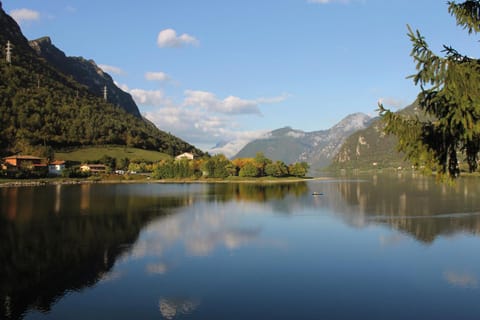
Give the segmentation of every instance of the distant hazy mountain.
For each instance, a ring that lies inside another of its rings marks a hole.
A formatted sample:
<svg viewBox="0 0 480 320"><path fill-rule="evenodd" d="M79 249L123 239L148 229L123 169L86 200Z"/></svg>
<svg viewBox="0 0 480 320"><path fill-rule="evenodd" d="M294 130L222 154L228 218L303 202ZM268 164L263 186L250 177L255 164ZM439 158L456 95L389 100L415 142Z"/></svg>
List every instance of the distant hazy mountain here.
<svg viewBox="0 0 480 320"><path fill-rule="evenodd" d="M119 106L129 113L140 118L141 116L138 108L130 94L125 92L116 86L111 76L103 71L93 60L88 60L82 57L67 57L64 52L59 49L54 45L49 37L45 37L34 40L28 42L40 57L44 58L47 62L65 75L71 77L79 83L85 85L92 94L102 98L105 85L107 89L107 99L109 103Z"/></svg>
<svg viewBox="0 0 480 320"><path fill-rule="evenodd" d="M392 135L386 135L383 131L384 126L380 119L376 119L365 129L357 131L347 138L335 156L332 163L332 167L339 169L352 169L393 168L410 165L404 159L404 155L396 150L397 138ZM421 116L417 109L417 105L413 104L398 112L405 114Z"/></svg>
<svg viewBox="0 0 480 320"><path fill-rule="evenodd" d="M256 132L254 133L250 133L242 137L232 140L228 140L220 141L212 148L208 150L208 154L222 154L229 158L233 158L238 152L250 142L254 140L265 136L267 132Z"/></svg>
<svg viewBox="0 0 480 320"><path fill-rule="evenodd" d="M353 133L359 130L365 129L373 119L364 113L356 113L348 116L331 128L326 130L311 132L306 132L288 127L275 130L269 133L264 138L253 140L237 153L234 158L254 157L259 152L263 152L265 156L273 160L280 160L288 164L300 161L304 161L310 164L312 170L318 169L329 165L332 159L338 152L345 139Z"/></svg>

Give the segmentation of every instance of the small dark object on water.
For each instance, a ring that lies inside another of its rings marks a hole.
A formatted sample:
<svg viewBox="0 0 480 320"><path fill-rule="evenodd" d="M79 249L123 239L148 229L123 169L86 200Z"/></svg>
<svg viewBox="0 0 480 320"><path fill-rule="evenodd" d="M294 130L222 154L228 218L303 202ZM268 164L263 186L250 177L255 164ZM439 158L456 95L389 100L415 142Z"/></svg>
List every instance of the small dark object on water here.
<svg viewBox="0 0 480 320"><path fill-rule="evenodd" d="M323 193L315 192L313 192L312 195L315 196L323 195Z"/></svg>

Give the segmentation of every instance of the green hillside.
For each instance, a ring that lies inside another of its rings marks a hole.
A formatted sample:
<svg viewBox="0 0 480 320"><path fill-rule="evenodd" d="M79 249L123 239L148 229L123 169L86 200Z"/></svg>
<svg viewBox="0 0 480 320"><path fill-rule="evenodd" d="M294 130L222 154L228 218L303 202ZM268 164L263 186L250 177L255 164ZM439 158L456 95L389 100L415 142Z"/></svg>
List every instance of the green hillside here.
<svg viewBox="0 0 480 320"><path fill-rule="evenodd" d="M85 147L77 149L71 151L55 152L55 158L61 160L83 162L99 160L103 157L106 156L117 159L122 159L127 158L131 160L144 160L150 162L155 162L171 158L171 156L164 153L148 150L119 146L92 146L90 147Z"/></svg>
<svg viewBox="0 0 480 320"><path fill-rule="evenodd" d="M127 112L123 109L107 102L91 93L86 86L80 84L51 66L32 49L15 21L0 8L0 70L0 151L0 156L16 153L28 153L36 155L52 154L50 150L90 145L119 145L163 152L173 155L184 152L190 152L196 155L203 155L202 151L182 140L158 129L152 123ZM11 62L7 61L6 51L7 42L11 43Z"/></svg>

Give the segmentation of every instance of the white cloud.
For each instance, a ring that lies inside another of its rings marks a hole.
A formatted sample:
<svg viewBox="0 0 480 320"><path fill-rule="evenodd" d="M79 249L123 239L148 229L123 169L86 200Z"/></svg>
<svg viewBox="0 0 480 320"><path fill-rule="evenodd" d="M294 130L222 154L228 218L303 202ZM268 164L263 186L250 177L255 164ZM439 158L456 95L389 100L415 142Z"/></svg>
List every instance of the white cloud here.
<svg viewBox="0 0 480 320"><path fill-rule="evenodd" d="M172 105L168 105L151 112L147 112L143 115L162 130L173 133L185 140L197 146L198 144L207 145L213 145L227 135L226 128L230 125L236 126L234 119L227 117L222 117L210 114L205 110L194 108L188 108Z"/></svg>
<svg viewBox="0 0 480 320"><path fill-rule="evenodd" d="M238 121L238 116L251 114L260 115L259 105L266 103L277 103L286 99L289 95L282 95L277 97L248 100L233 96L220 99L213 93L205 91L185 90L182 102L175 102L161 90L130 89L124 85L117 86L130 93L138 105L148 107L150 109L142 111L143 115L163 131L170 132L204 150L209 150L220 141L229 141L230 143L214 149L212 153L223 153L227 156L233 156L247 143L263 135L266 131L246 131Z"/></svg>
<svg viewBox="0 0 480 320"><path fill-rule="evenodd" d="M154 111L147 112L143 115L155 124L159 129L170 132L204 150L214 154L222 153L228 157L234 156L242 148L249 142L264 135L267 131L266 130L254 131L245 131L241 125L237 121L234 116L228 115L215 115L205 109L188 107L181 107L170 104L170 105L159 108ZM230 141L221 147L211 148L220 141Z"/></svg>
<svg viewBox="0 0 480 320"><path fill-rule="evenodd" d="M117 87L126 92L129 92L129 87L125 84L123 84L117 83L115 80L114 83Z"/></svg>
<svg viewBox="0 0 480 320"><path fill-rule="evenodd" d="M36 11L29 9L24 8L20 9L15 9L9 12L11 16L18 24L22 24L23 22L30 21L36 21L40 19L40 13Z"/></svg>
<svg viewBox="0 0 480 320"><path fill-rule="evenodd" d="M163 106L169 103L169 99L167 98L162 90L152 90L134 89L128 90L128 86L126 89L130 93L137 104L145 106Z"/></svg>
<svg viewBox="0 0 480 320"><path fill-rule="evenodd" d="M121 68L113 66L102 64L100 64L99 67L105 72L117 75L121 75L126 73L121 69Z"/></svg>
<svg viewBox="0 0 480 320"><path fill-rule="evenodd" d="M266 130L259 130L257 131L232 131L227 134L224 141L227 140L223 145L212 148L207 151L211 154L223 154L227 157L230 158L234 156L244 147L250 142L257 139L263 138L270 131Z"/></svg>
<svg viewBox="0 0 480 320"><path fill-rule="evenodd" d="M204 91L186 90L185 95L184 105L189 106L198 106L213 112L224 114L236 115L245 114L253 114L262 115L258 105L265 104L270 104L279 103L287 99L290 95L285 94L275 97L271 97L267 98L263 97L252 100L241 99L241 98L234 96L229 96L223 99L217 98L213 93Z"/></svg>
<svg viewBox="0 0 480 320"><path fill-rule="evenodd" d="M188 45L198 45L199 41L194 37L185 33L179 36L174 29L166 29L161 31L160 31L157 37L157 42L158 46L162 48L165 47L176 48Z"/></svg>
<svg viewBox="0 0 480 320"><path fill-rule="evenodd" d="M229 96L222 100L218 99L212 92L188 90L185 93L184 105L189 106L197 106L215 112L223 114L260 114L260 110L256 101L246 100L233 96Z"/></svg>
<svg viewBox="0 0 480 320"><path fill-rule="evenodd" d="M145 79L151 81L160 81L162 82L170 80L170 78L166 73L162 72L147 72L145 75Z"/></svg>

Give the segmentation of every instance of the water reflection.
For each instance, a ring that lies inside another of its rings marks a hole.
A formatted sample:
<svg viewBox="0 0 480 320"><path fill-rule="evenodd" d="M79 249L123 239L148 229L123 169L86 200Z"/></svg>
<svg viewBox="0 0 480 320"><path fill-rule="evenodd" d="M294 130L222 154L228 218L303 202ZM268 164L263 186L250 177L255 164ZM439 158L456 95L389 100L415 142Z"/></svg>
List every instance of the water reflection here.
<svg viewBox="0 0 480 320"><path fill-rule="evenodd" d="M176 299L172 298L161 298L159 302L159 309L161 313L164 318L169 320L173 319L178 316L184 315L188 315L194 312L197 307L198 307L199 303L198 301L194 300L179 298Z"/></svg>
<svg viewBox="0 0 480 320"><path fill-rule="evenodd" d="M238 227L237 223L240 218L232 212L238 213L241 208L240 204L226 204L214 212L208 203L199 202L194 206L182 208L181 212L157 220L148 225L143 231L142 236L124 259L140 259L147 256L154 257L161 257L169 250L181 244L186 254L196 256L207 256L217 248L224 248L228 250L236 249L255 240L260 234L262 230L260 226L254 225ZM168 268L163 263L159 266L147 266L148 271L160 270L164 273Z"/></svg>
<svg viewBox="0 0 480 320"><path fill-rule="evenodd" d="M444 272L444 277L448 283L452 285L452 286L464 288L477 288L478 286L478 281L477 276L473 274L468 272L463 272L448 271Z"/></svg>
<svg viewBox="0 0 480 320"><path fill-rule="evenodd" d="M243 201L261 204L270 199L282 199L292 194L304 193L307 189L306 184L266 186L245 184L239 185L97 185L86 184L72 186L64 185L36 188L0 188L0 315L3 319L21 319L27 310L36 310L47 314L58 300L68 292L79 291L97 284L117 281L125 275L121 272L112 270L116 261L136 260L148 256L160 257L178 241L183 242L186 255L203 256L210 254L217 246L232 250L255 240L261 232L261 228L255 225L238 227L232 219L228 208L212 212L211 202L230 202L234 208ZM160 303L165 312L176 310L176 314L186 313L195 304L165 299ZM153 275L162 275L168 272L173 263L158 261L145 264L145 273ZM140 231L146 227L143 238L139 239ZM183 208L181 213L176 213L175 208Z"/></svg>
<svg viewBox="0 0 480 320"><path fill-rule="evenodd" d="M296 182L298 183L276 184L240 183L238 184L233 183L223 184L212 184L208 185L208 194L212 197L211 200L221 201L225 202L234 200L237 201L262 202L278 200L282 200L289 196L296 197L304 195L308 190L308 185L304 182Z"/></svg>
<svg viewBox="0 0 480 320"><path fill-rule="evenodd" d="M109 273L117 258L125 253L136 240L141 229L154 218L165 214L165 209L183 205L189 199L148 196L129 196L115 191L113 186L92 188L89 184L80 186L59 186L44 188L1 188L0 243L0 306L0 319L19 319L29 308L49 313L53 304L67 292L80 290L93 285L99 281L111 281L119 275Z"/></svg>
<svg viewBox="0 0 480 320"><path fill-rule="evenodd" d="M403 257L381 255L417 242L432 244L437 237L463 232L478 234L480 230L480 188L474 180L462 179L454 188L436 184L434 180L423 177L401 175L393 177L375 176L352 180L329 180L283 185L225 184L197 185L90 185L35 188L5 188L0 190L0 318L20 320L27 311L38 310L47 315L69 298L67 293L78 292L75 297L97 290L92 299L108 311L127 306L142 308L148 316L172 319L187 316L206 316L225 301L224 316L244 303L260 308L259 318L265 318L270 312L266 306L279 305L284 288L296 293L290 297L293 308L275 313L291 319L296 310L308 310L308 306L316 306L316 296L331 302L370 296L363 291L371 287L381 293L382 289L371 285L382 268L395 268L389 259L397 259L398 268L393 273L412 278L402 263L416 263ZM478 285L478 270L468 265L440 265L435 281L456 288L476 289ZM388 226L388 231L376 235L373 250L367 234L356 229L373 225ZM252 318L253 310L241 309L236 318ZM110 299L96 301L98 291ZM70 307L78 308L75 298L71 298ZM381 275L384 281L391 279L388 272ZM312 192L321 192L323 196L312 196ZM124 319L133 314L125 311ZM423 270L422 276L431 274Z"/></svg>
<svg viewBox="0 0 480 320"><path fill-rule="evenodd" d="M428 177L413 175L401 175L396 177L386 176L376 176L354 181L337 181L334 186L345 202L341 205L336 204L331 208L348 223L360 227L374 223L385 224L393 228L410 234L420 241L430 243L439 235L449 235L459 232L468 232L476 235L480 233L480 186L474 179L462 178L453 186L436 183L434 179Z"/></svg>

